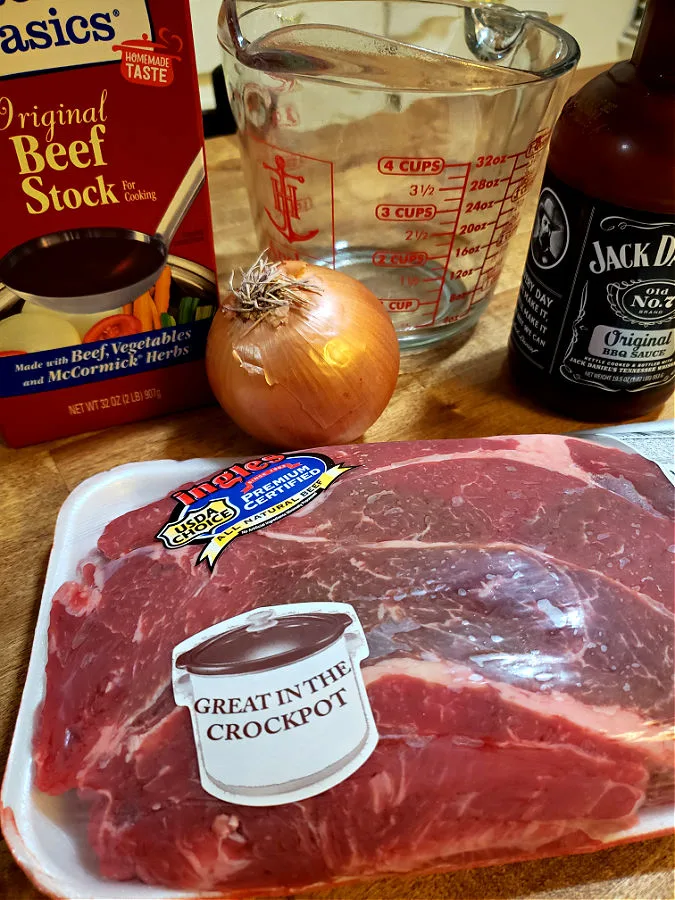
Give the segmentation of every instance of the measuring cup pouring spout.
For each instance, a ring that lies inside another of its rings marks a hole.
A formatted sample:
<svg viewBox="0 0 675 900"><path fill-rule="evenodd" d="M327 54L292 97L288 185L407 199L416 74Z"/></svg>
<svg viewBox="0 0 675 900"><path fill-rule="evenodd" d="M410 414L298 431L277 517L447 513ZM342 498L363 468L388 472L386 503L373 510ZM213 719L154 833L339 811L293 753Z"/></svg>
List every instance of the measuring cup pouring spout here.
<svg viewBox="0 0 675 900"><path fill-rule="evenodd" d="M542 17L501 5L427 0L360 0L331 4L313 0L272 1L224 0L218 21L228 91L241 138L243 166L259 244L278 258L302 259L344 271L366 284L378 297L394 322L403 350L437 342L473 326L493 295L510 237L516 229L525 196L534 180L580 52L574 39Z"/></svg>
<svg viewBox="0 0 675 900"><path fill-rule="evenodd" d="M477 59L484 62L499 62L515 51L524 34L529 17L547 18L546 14L532 11L522 12L511 7L492 3L488 3L464 8L465 35L467 46Z"/></svg>

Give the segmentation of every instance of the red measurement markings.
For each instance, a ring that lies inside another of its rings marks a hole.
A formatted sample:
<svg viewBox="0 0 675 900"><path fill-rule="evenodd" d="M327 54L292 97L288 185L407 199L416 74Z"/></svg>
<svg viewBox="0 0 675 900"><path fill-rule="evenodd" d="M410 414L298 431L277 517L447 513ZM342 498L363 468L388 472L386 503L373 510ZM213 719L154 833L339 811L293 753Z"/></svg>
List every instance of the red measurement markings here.
<svg viewBox="0 0 675 900"><path fill-rule="evenodd" d="M469 191L474 192L492 189L499 186L501 182L509 179L499 179L501 178L488 179L484 177L471 180Z"/></svg>
<svg viewBox="0 0 675 900"><path fill-rule="evenodd" d="M467 290L463 292L451 294L449 298L449 302L452 303L465 299L473 294L473 290Z"/></svg>
<svg viewBox="0 0 675 900"><path fill-rule="evenodd" d="M428 256L426 252L422 251L412 251L408 252L379 250L373 253L372 258L373 264L379 267L398 267L421 266L427 262Z"/></svg>
<svg viewBox="0 0 675 900"><path fill-rule="evenodd" d="M428 196L432 196L435 192L435 187L430 184L414 184L410 187L409 194L412 197L419 196L423 197Z"/></svg>
<svg viewBox="0 0 675 900"><path fill-rule="evenodd" d="M551 134L551 129L543 129L542 131L538 132L534 139L529 144L525 151L526 158L530 159L534 158L545 149Z"/></svg>
<svg viewBox="0 0 675 900"><path fill-rule="evenodd" d="M445 161L441 158L389 157L383 157L378 160L378 170L381 174L390 175L407 176L424 174L425 175L437 175L441 173L445 167Z"/></svg>
<svg viewBox="0 0 675 900"><path fill-rule="evenodd" d="M443 291L447 277L456 236L456 228L448 233L450 238L442 274L439 279L440 283L438 289L435 308L432 319L432 323L436 321L441 301ZM449 176L449 180L455 181L461 178L461 184L459 196L459 201L460 209L463 202L467 187L471 170L471 163L462 164L463 173L457 174L453 176ZM457 190L457 186L448 187L439 189L442 191ZM439 232L438 237L444 234Z"/></svg>
<svg viewBox="0 0 675 900"><path fill-rule="evenodd" d="M518 154L514 154L509 157L514 159L514 166L510 176L500 180L508 183L490 242L487 246L488 252L477 280L474 292L485 291L499 278L502 260L506 250L507 242L517 230L518 209L536 178L535 159L545 148L551 134L550 129L541 132L531 141L526 150ZM489 268L485 268L488 262L492 263ZM505 208L507 201L512 204Z"/></svg>
<svg viewBox="0 0 675 900"><path fill-rule="evenodd" d="M467 245L469 246L460 247L455 250L456 257L462 257L480 252L481 249L485 249L485 245Z"/></svg>
<svg viewBox="0 0 675 900"><path fill-rule="evenodd" d="M377 219L385 221L427 221L433 219L436 215L438 211L436 206L432 204L422 205L396 204L378 204L375 210L375 214Z"/></svg>
<svg viewBox="0 0 675 900"><path fill-rule="evenodd" d="M466 176L467 166L471 166L469 163L455 164L446 166L446 186L439 188L439 192L449 193L453 192L463 194ZM455 174L451 174L448 170L457 169L463 170Z"/></svg>
<svg viewBox="0 0 675 900"><path fill-rule="evenodd" d="M457 315L444 318L444 324L451 324L455 322L460 321L466 317L466 313L464 312Z"/></svg>
<svg viewBox="0 0 675 900"><path fill-rule="evenodd" d="M451 280L457 280L470 277L474 273L475 269L473 267L468 269L463 269L449 270L449 275Z"/></svg>
<svg viewBox="0 0 675 900"><path fill-rule="evenodd" d="M495 231L495 234L498 229L503 229L499 237L494 240L494 235L493 238L495 246L499 247L503 247L510 238L517 230L517 222L514 218L514 220L506 222L499 226Z"/></svg>
<svg viewBox="0 0 675 900"><path fill-rule="evenodd" d="M527 178L523 179L512 193L509 199L515 204L518 205L522 204L531 187L534 182L535 178L533 174L530 174Z"/></svg>
<svg viewBox="0 0 675 900"><path fill-rule="evenodd" d="M505 155L494 155L491 154L483 156L479 156L474 165L477 170L484 167L500 165L504 164L509 157Z"/></svg>
<svg viewBox="0 0 675 900"><path fill-rule="evenodd" d="M507 200L513 177L515 173L518 157L522 154L515 154L508 157L513 159L513 164L500 205L497 217L489 224L493 225L492 233L490 239L486 247L487 252L484 258L477 277L475 285L471 294L471 306L476 302L475 297L481 283L484 273L490 251L494 241L497 230L501 227L497 224ZM493 266L489 271L491 272L497 267Z"/></svg>
<svg viewBox="0 0 675 900"><path fill-rule="evenodd" d="M416 298L409 298L409 299L381 300L381 302L387 311L392 312L413 312L420 308L420 300Z"/></svg>
<svg viewBox="0 0 675 900"><path fill-rule="evenodd" d="M479 277L480 278L484 278L490 274L491 273L496 271L499 267L498 265L494 265L487 269L484 269Z"/></svg>
<svg viewBox="0 0 675 900"><path fill-rule="evenodd" d="M518 185L520 185L524 182L529 186L534 180L534 176L532 172L528 169L529 170L519 177L512 180L508 185L509 189Z"/></svg>
<svg viewBox="0 0 675 900"><path fill-rule="evenodd" d="M408 288L417 288L421 282L420 276L412 274L404 274L399 275L399 283L401 287Z"/></svg>
<svg viewBox="0 0 675 900"><path fill-rule="evenodd" d="M487 254L485 260L486 262L492 259L497 258L504 255L505 249L504 247L500 247L496 245L497 249Z"/></svg>
<svg viewBox="0 0 675 900"><path fill-rule="evenodd" d="M471 163L447 164L438 158L384 157L377 162L379 173L415 178L443 174L443 186L417 181L406 188L409 197L430 197L436 193L446 205L440 211L434 204L382 203L376 206L375 215L378 220L403 223L428 222L442 212L444 217L439 224L448 229L438 232L411 229L405 232L405 241L420 242L440 237L439 247L448 248L448 239L454 239ZM422 309L429 309L429 323L433 322L437 315L452 247L446 253L435 255L420 251L397 251L389 250L375 251L372 258L374 265L405 268L421 266L433 260L438 261L429 266L430 274L425 278L405 273L401 275L401 288L416 288L422 298L428 293L433 299L381 299L388 312L409 312Z"/></svg>
<svg viewBox="0 0 675 900"><path fill-rule="evenodd" d="M490 226L495 224L497 220L495 219L487 222L469 223L465 223L460 227L459 234L461 235L479 232L484 230Z"/></svg>
<svg viewBox="0 0 675 900"><path fill-rule="evenodd" d="M498 281L500 273L499 269L496 267L493 269L485 272L481 277L481 291L484 292L488 290L494 284ZM479 296L478 300L472 300L472 306L479 302L483 298Z"/></svg>

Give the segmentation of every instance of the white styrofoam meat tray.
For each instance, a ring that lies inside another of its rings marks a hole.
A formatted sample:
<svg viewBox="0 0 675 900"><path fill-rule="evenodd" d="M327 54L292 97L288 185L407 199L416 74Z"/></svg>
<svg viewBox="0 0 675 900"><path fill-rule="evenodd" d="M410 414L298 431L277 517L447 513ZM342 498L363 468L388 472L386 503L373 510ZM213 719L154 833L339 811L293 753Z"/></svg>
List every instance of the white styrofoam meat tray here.
<svg viewBox="0 0 675 900"><path fill-rule="evenodd" d="M73 797L49 797L36 790L32 783L32 738L35 715L44 695L48 629L52 596L62 583L74 577L83 552L94 546L107 523L117 516L164 496L178 485L197 480L234 461L221 459L193 459L181 462L168 460L123 465L85 480L70 494L59 514L36 626L32 652L2 788L2 830L13 856L38 888L52 897L94 900L150 900L154 898L177 898L223 896L178 891L131 882L108 881L98 874L95 858L86 841L86 821ZM667 808L643 812L636 826L613 835L607 845L639 840L672 832L675 819L675 809Z"/></svg>

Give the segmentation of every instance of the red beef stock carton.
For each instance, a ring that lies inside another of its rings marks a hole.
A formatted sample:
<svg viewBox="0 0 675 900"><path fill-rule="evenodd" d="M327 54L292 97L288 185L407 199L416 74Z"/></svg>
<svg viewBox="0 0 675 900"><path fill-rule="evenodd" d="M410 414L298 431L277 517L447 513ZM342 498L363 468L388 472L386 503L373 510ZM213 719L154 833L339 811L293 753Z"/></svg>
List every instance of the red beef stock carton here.
<svg viewBox="0 0 675 900"><path fill-rule="evenodd" d="M204 163L201 118L188 0L0 0L0 165L3 215L0 224L0 431L12 447L149 417L209 400L210 396L203 366L205 340L216 303L215 261Z"/></svg>

